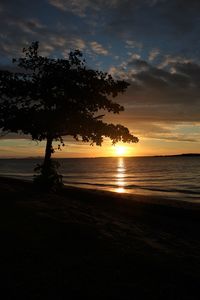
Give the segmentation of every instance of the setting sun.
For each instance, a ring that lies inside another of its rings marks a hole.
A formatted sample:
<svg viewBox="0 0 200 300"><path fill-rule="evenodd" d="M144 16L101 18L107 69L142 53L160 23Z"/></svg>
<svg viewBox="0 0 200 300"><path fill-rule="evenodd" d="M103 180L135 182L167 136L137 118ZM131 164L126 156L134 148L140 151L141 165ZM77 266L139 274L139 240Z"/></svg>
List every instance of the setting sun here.
<svg viewBox="0 0 200 300"><path fill-rule="evenodd" d="M120 145L114 147L116 148L113 150L115 150L115 154L118 156L122 156L127 155L127 151L128 152L126 147L124 146L118 146Z"/></svg>

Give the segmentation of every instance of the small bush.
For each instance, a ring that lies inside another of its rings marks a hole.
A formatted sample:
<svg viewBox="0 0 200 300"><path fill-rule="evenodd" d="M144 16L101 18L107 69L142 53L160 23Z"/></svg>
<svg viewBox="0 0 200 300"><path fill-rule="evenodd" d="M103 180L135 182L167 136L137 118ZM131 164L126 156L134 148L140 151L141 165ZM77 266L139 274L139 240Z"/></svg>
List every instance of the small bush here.
<svg viewBox="0 0 200 300"><path fill-rule="evenodd" d="M55 191L61 189L63 186L62 175L59 174L58 171L57 171L60 165L57 161L54 161L50 160L48 164L39 164L35 167L34 171L39 174L35 175L34 176L34 182L37 187L42 190L51 190Z"/></svg>

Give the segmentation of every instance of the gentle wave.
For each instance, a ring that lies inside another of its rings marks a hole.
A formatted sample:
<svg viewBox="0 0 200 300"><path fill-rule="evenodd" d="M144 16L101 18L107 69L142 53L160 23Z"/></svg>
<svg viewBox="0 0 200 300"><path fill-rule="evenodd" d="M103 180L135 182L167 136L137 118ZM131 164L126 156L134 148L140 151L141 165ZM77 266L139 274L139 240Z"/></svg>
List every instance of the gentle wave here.
<svg viewBox="0 0 200 300"><path fill-rule="evenodd" d="M96 183L77 181L64 181L64 184L69 185L71 185L70 184L79 186L80 185L84 185L100 187L109 187L116 188L116 189L120 187L124 189L129 189L127 190L134 189L141 189L153 191L164 192L171 193L169 192L180 193L190 194L199 195L200 197L200 191L192 191L191 189L185 190L187 189L177 189L173 188L163 189L158 187L154 188L152 187L148 187L137 185L121 185L105 183Z"/></svg>
<svg viewBox="0 0 200 300"><path fill-rule="evenodd" d="M132 193L151 194L152 193L174 197L186 200L193 197L196 201L200 196L200 157L150 157L140 158L123 158L69 159L58 159L61 165L60 172L63 176L64 184L92 188ZM33 159L14 159L6 160L0 159L0 174L4 176L15 177L31 180L33 177L33 170L36 164L41 162L41 160Z"/></svg>

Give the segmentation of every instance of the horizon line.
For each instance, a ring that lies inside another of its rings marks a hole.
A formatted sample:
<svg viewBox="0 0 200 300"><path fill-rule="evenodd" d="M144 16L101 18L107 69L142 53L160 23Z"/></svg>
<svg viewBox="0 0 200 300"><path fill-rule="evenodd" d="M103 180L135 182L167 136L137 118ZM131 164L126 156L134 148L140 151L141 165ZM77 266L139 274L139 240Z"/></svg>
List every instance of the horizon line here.
<svg viewBox="0 0 200 300"><path fill-rule="evenodd" d="M103 156L85 157L87 156L79 157L52 157L52 159L90 159L107 158L126 158L149 157L165 157L182 156L200 156L200 153L181 153L179 154L173 154L149 155L144 155L126 156ZM34 156L20 157L16 157L12 156L10 157L0 157L0 159L42 159L45 157L43 156Z"/></svg>

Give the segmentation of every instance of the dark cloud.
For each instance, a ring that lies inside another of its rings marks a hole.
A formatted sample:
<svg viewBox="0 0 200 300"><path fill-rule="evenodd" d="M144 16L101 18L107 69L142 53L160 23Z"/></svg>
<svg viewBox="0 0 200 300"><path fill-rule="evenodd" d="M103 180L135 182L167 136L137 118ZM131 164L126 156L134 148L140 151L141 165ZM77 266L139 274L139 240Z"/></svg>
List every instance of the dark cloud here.
<svg viewBox="0 0 200 300"><path fill-rule="evenodd" d="M141 85L146 87L149 86L150 88L154 88L154 87L159 90L162 89L172 89L172 88L176 89L181 88L185 89L193 84L194 84L195 80L194 76L192 76L193 74L185 72L177 73L178 69L174 64L171 72L166 70L161 69L157 67L152 67L146 63L146 70L143 69L144 63L144 61L141 62L142 70L143 71L138 72L134 77L135 80ZM136 67L138 67L138 63L137 62Z"/></svg>
<svg viewBox="0 0 200 300"><path fill-rule="evenodd" d="M189 32L189 33L195 28L198 21L199 21L199 17L200 3L198 0L186 1L188 0L174 0L176 1L170 0L172 1L167 1L165 8L165 9L162 14L162 16L166 18L167 21L172 25L175 30L175 33L185 34Z"/></svg>
<svg viewBox="0 0 200 300"><path fill-rule="evenodd" d="M131 59L130 61L129 59L127 66L130 67L132 66L133 67L141 71L149 69L150 67L149 63L143 60L139 59Z"/></svg>
<svg viewBox="0 0 200 300"><path fill-rule="evenodd" d="M163 69L154 66L142 60L138 60L136 61L127 62L127 67L124 73L129 74L129 80L131 84L126 94L120 99L128 109L125 113L125 118L128 120L135 120L145 122L147 121L152 122L200 122L200 65L195 63L180 63L168 65L167 68ZM123 71L115 69L116 76L121 75ZM136 67L134 68L134 62Z"/></svg>
<svg viewBox="0 0 200 300"><path fill-rule="evenodd" d="M174 64L174 66L178 72L186 76L191 79L191 82L192 86L196 86L200 87L200 65L195 63L176 63L178 64Z"/></svg>
<svg viewBox="0 0 200 300"><path fill-rule="evenodd" d="M115 10L110 19L109 23L106 23L105 32L115 35L124 39L132 39L142 43L145 48L153 47L159 47L163 51L167 51L176 54L181 53L186 56L191 55L198 57L200 57L199 49L200 43L199 37L200 31L200 26L199 22L200 14L200 1L169 0L167 1L148 1L143 0L139 1L121 1L121 3ZM196 45L196 49L191 48L192 43Z"/></svg>

